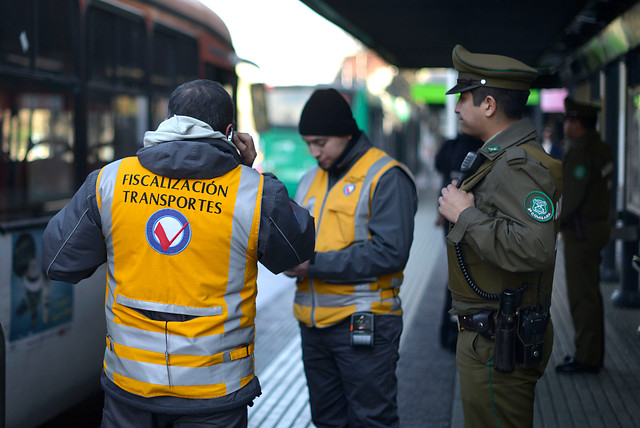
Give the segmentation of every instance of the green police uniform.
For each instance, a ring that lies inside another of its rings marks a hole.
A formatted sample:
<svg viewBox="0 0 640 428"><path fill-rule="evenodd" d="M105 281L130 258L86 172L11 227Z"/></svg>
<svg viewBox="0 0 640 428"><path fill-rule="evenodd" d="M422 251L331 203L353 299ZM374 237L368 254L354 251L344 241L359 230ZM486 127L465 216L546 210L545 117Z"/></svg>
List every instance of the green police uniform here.
<svg viewBox="0 0 640 428"><path fill-rule="evenodd" d="M563 160L564 184L563 210L561 216L561 235L563 239L567 288L571 314L575 330L574 342L575 346L574 360L596 372L603 365L604 351L604 325L602 296L599 287L599 267L601 260L601 252L609 238L611 227L609 216L613 166L611 154L608 147L594 129L586 129L584 134L573 141ZM577 118L597 115L597 110L584 104L575 102L569 98L565 102L567 118ZM560 366L558 371L571 371L569 366L563 370Z"/></svg>
<svg viewBox="0 0 640 428"><path fill-rule="evenodd" d="M547 155L537 140L537 133L531 122L524 119L516 122L484 143L478 153L485 159L477 171L462 183L461 189L474 192L475 206L463 210L447 237L449 272L449 287L452 293L452 312L462 321L472 315L490 312L489 324L500 303L477 294L468 284L467 274L484 292L498 294L505 289L518 289L525 283L534 284L542 290L539 294L533 286L522 293L520 306L531 306L540 297L543 303L550 302L555 261L558 226L559 202L562 191L562 167L560 162ZM552 350L553 332L549 322L544 338L542 363L538 367L524 369L518 365L510 372L499 372L492 367L495 340L480 333L480 329L463 324L458 339L456 356L466 428L495 426L506 427L533 426L533 405L536 382L543 373ZM459 71L458 84L449 93L472 90L483 85L500 88L525 90L536 76L535 70L516 60L502 56L473 54L458 45L453 52L454 65ZM456 243L461 251L467 275L462 269L455 249Z"/></svg>

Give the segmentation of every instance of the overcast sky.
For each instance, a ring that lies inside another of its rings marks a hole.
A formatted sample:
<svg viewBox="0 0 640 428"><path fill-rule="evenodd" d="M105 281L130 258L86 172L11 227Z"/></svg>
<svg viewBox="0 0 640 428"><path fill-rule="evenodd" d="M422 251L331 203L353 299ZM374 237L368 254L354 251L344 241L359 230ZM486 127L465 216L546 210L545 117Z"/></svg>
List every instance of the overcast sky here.
<svg viewBox="0 0 640 428"><path fill-rule="evenodd" d="M230 32L237 56L258 64L260 68L258 74L265 83L272 85L287 85L332 83L345 56L353 55L363 45L341 29L320 16L298 0L200 0L214 11L226 24Z"/></svg>

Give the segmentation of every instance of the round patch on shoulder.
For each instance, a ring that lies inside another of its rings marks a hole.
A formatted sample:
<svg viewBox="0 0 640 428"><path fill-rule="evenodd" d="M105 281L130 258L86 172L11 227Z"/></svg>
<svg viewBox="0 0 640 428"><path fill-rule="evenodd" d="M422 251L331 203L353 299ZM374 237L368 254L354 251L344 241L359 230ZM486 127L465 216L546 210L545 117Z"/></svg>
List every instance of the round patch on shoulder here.
<svg viewBox="0 0 640 428"><path fill-rule="evenodd" d="M587 174L587 170L585 166L583 165L578 165L574 168L573 173L574 177L578 179L582 179L586 178Z"/></svg>
<svg viewBox="0 0 640 428"><path fill-rule="evenodd" d="M525 208L528 214L535 220L541 222L545 222L551 220L554 214L554 209L552 201L544 192L534 191L527 196L525 200Z"/></svg>

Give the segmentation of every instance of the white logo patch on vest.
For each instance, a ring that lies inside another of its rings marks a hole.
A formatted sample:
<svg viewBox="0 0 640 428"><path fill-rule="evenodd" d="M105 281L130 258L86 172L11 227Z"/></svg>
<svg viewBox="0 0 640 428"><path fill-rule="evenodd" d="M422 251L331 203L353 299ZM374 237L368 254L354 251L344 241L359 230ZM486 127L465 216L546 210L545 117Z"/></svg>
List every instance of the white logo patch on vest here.
<svg viewBox="0 0 640 428"><path fill-rule="evenodd" d="M542 192L534 191L527 196L525 200L525 208L528 214L535 220L541 222L545 222L553 218L554 212L554 207L550 198Z"/></svg>
<svg viewBox="0 0 640 428"><path fill-rule="evenodd" d="M147 241L152 248L158 252L165 255L174 255L179 253L187 247L191 238L191 228L187 219L183 214L178 211L171 209L162 209L151 215L146 224L146 235Z"/></svg>
<svg viewBox="0 0 640 428"><path fill-rule="evenodd" d="M356 185L351 183L352 184L346 184L343 189L343 192L345 196L348 196L354 192L356 188Z"/></svg>

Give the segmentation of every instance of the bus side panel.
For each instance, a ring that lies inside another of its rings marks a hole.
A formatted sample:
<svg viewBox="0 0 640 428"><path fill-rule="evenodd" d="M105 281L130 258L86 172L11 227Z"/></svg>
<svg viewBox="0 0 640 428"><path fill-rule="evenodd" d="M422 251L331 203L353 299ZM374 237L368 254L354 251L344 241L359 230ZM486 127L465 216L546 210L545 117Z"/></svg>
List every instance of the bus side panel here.
<svg viewBox="0 0 640 428"><path fill-rule="evenodd" d="M76 285L50 280L44 275L40 260L42 227L12 233L0 234L0 253L10 255L0 260L0 314L6 342L6 405L6 427L35 428L66 409L83 401L100 390L99 382L106 333L104 311L105 265L101 266L92 276Z"/></svg>

